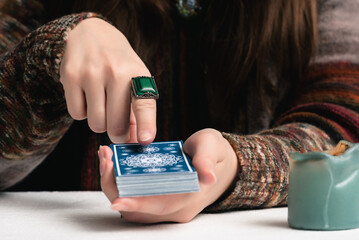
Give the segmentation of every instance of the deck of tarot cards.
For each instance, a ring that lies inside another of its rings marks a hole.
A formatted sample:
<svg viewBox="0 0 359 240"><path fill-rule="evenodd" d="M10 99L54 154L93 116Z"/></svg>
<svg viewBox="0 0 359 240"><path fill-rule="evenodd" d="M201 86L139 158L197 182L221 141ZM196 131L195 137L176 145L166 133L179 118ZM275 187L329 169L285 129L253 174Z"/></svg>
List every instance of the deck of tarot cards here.
<svg viewBox="0 0 359 240"><path fill-rule="evenodd" d="M112 144L114 168L117 186L120 197L126 197L145 196L171 194L200 191L199 186L197 173L192 166L189 158L183 151L182 147L183 145L182 141L171 141L169 142L155 142L147 146L143 146L139 144Z"/></svg>

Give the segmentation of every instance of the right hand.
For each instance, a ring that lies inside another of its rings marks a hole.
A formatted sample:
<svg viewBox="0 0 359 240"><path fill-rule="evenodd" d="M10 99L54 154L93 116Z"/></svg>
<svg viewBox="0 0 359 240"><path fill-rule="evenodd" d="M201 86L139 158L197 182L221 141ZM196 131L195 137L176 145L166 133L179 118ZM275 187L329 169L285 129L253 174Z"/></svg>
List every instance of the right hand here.
<svg viewBox="0 0 359 240"><path fill-rule="evenodd" d="M156 103L154 99L131 99L131 78L138 76L152 76L143 62L135 52L124 35L114 27L105 21L98 18L89 18L78 24L69 34L65 51L60 68L60 81L64 88L66 101L69 114L76 120L88 119L89 126L95 133L107 132L111 141L116 143L127 142L137 142L146 145L152 142L156 134Z"/></svg>

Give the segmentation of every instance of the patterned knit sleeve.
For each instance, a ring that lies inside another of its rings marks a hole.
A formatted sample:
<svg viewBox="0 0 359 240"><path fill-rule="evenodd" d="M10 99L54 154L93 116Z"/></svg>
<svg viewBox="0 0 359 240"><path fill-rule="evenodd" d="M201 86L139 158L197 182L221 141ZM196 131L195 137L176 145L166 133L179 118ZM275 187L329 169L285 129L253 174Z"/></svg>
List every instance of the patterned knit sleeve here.
<svg viewBox="0 0 359 240"><path fill-rule="evenodd" d="M239 163L237 178L230 190L213 204L205 210L212 212L239 209L262 208L287 205L288 179L288 160L290 152L323 151L333 147L339 140L343 139L353 142L359 142L359 14L359 1L341 1L327 0L325 1L318 1L320 46L318 54L311 65L302 88L298 89L290 108L280 116L271 128L252 135L239 135L227 133L222 134L231 144L237 155Z"/></svg>
<svg viewBox="0 0 359 240"><path fill-rule="evenodd" d="M28 0L6 2L18 2L9 8L0 4L1 9L0 18L0 127L0 189L4 189L18 182L26 176L49 155L69 127L72 121L67 112L62 86L59 81L59 66L63 55L68 32L82 20L91 17L97 17L92 13L85 13L68 15L36 28L38 22L35 18L29 19L34 16L32 10L41 8L37 1Z"/></svg>

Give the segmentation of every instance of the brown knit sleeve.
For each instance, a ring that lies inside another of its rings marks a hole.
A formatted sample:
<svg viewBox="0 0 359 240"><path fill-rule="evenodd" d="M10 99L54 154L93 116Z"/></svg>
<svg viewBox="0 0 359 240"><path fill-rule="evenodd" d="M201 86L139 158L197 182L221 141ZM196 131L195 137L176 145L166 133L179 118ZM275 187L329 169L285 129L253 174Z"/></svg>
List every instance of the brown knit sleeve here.
<svg viewBox="0 0 359 240"><path fill-rule="evenodd" d="M237 156L239 163L238 171L235 182L231 189L213 204L206 209L207 212L212 212L225 211L239 209L262 208L285 205L287 201L288 179L289 165L288 161L290 152L297 152L320 151L326 150L332 147L333 143L325 132L318 128L309 124L301 123L293 123L284 125L255 134L251 135L243 135L224 133L222 134L229 142L233 148Z"/></svg>
<svg viewBox="0 0 359 240"><path fill-rule="evenodd" d="M9 187L27 176L54 148L72 123L72 119L68 115L62 87L58 80L60 63L64 52L67 36L70 30L84 19L98 16L93 13L84 13L69 15L55 20L40 27L24 36L30 29L15 18L1 12L0 19L0 42L2 53L0 57L0 175L0 190Z"/></svg>

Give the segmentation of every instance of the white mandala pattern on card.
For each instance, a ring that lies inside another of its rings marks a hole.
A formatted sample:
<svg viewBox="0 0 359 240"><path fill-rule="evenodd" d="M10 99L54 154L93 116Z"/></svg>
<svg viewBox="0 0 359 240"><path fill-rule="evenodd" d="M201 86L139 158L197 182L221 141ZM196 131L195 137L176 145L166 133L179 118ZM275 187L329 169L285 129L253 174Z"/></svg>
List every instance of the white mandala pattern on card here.
<svg viewBox="0 0 359 240"><path fill-rule="evenodd" d="M160 149L158 147L150 146L144 146L146 147L142 147L137 150L140 152L147 153L151 153L158 152Z"/></svg>
<svg viewBox="0 0 359 240"><path fill-rule="evenodd" d="M142 171L147 172L159 172L166 171L166 168L162 168L164 167L171 166L175 165L182 160L182 157L178 156L171 155L167 153L163 154L161 153L157 153L153 154L149 153L147 154L142 154L134 155L126 157L126 159L121 159L121 165L126 165L130 167L141 168L146 168Z"/></svg>

